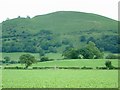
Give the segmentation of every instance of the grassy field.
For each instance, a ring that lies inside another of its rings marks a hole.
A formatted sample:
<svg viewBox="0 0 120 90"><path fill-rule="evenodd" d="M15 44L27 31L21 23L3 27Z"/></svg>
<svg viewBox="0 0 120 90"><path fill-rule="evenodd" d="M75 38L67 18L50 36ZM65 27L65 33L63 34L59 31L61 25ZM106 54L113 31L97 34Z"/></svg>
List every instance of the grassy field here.
<svg viewBox="0 0 120 90"><path fill-rule="evenodd" d="M3 73L3 88L117 88L118 86L118 71L116 70L4 70Z"/></svg>
<svg viewBox="0 0 120 90"><path fill-rule="evenodd" d="M85 67L83 66L91 67L95 69L97 67L101 67L101 66L105 67L105 61L108 59L94 59L96 60L92 59L71 59L73 60L67 59L69 60L58 60L50 61L42 62L38 62L34 64L31 66L29 67L34 67L49 66L53 67L56 66L60 67L58 66L63 67L61 66L68 67ZM118 67L118 60L114 59L111 59L112 65ZM7 65L4 66L17 66L24 67L24 64L11 64Z"/></svg>
<svg viewBox="0 0 120 90"><path fill-rule="evenodd" d="M79 70L61 70L57 69L45 70L14 70L8 70L8 69L2 71L2 82L3 88L117 88L118 86L118 70ZM54 59L54 61L40 62L33 64L31 67L51 66L58 66L75 67L81 67L86 66L95 68L101 66L105 66L104 64L107 59L71 59L62 60L61 54L50 54L52 53L45 55L52 59ZM3 53L3 57L6 56L12 57L11 58L11 60L18 60L18 57L22 54L26 54L24 53ZM112 59L111 59L113 67L114 66L118 66L118 60ZM24 65L18 64L11 64L6 66L23 66L24 68ZM33 55L38 59L39 59L39 55L37 54L31 54Z"/></svg>
<svg viewBox="0 0 120 90"><path fill-rule="evenodd" d="M17 52L13 53L2 53L2 56L1 56L0 57L2 57L2 58L0 58L1 61L3 59L3 61L5 56L11 57L9 58L12 60L18 61L20 56L24 54L25 54L27 53L25 52ZM45 55L51 59L63 59L62 55L59 53L50 53ZM26 54L31 54L31 55L35 56L35 58L39 60L39 58L40 58L38 53L28 53ZM1 53L0 54L1 55Z"/></svg>

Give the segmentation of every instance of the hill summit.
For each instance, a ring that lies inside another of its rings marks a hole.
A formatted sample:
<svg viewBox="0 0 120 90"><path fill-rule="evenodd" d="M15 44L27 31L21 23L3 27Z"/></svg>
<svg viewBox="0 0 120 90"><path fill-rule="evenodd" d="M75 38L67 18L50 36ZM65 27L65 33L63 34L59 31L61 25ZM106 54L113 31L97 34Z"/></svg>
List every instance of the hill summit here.
<svg viewBox="0 0 120 90"><path fill-rule="evenodd" d="M20 17L4 21L3 23L2 21L3 28L2 33L3 33L2 37L3 45L3 52L37 52L41 50L47 52L62 52L67 47L76 47L76 48L84 46L88 41L93 41L97 46L99 48L102 50L114 52L117 52L117 46L118 42L116 38L118 37L118 22L109 18L94 14L90 13L77 12L71 11L58 11L60 12L55 12L43 15L39 15L32 18L29 17L25 18ZM105 45L107 44L108 46Z"/></svg>

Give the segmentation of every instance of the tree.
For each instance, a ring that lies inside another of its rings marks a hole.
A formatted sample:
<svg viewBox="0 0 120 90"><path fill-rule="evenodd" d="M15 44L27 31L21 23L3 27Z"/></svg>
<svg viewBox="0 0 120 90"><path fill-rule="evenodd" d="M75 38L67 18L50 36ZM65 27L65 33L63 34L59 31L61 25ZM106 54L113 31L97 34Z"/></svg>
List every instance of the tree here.
<svg viewBox="0 0 120 90"><path fill-rule="evenodd" d="M3 58L5 59L5 63L9 63L10 61L10 57L6 56Z"/></svg>
<svg viewBox="0 0 120 90"><path fill-rule="evenodd" d="M46 61L50 61L48 57L43 56L43 58L42 56L40 61L42 62Z"/></svg>
<svg viewBox="0 0 120 90"><path fill-rule="evenodd" d="M63 52L62 56L63 56L68 59L78 59L79 55L79 54L78 50L77 50L73 48L69 48L69 49Z"/></svg>
<svg viewBox="0 0 120 90"><path fill-rule="evenodd" d="M103 54L96 46L94 42L89 41L89 42L86 48L90 51L89 52L93 53L95 55L92 57L96 59L103 58Z"/></svg>
<svg viewBox="0 0 120 90"><path fill-rule="evenodd" d="M23 64L25 64L25 69L26 69L31 65L36 62L37 62L37 61L34 56L33 56L29 54L25 54L21 55L19 59L20 59L20 63Z"/></svg>
<svg viewBox="0 0 120 90"><path fill-rule="evenodd" d="M30 19L30 16L27 16L28 19Z"/></svg>
<svg viewBox="0 0 120 90"><path fill-rule="evenodd" d="M85 59L92 59L94 57L94 53L89 50L85 48L83 48L79 50L79 52L83 57Z"/></svg>
<svg viewBox="0 0 120 90"><path fill-rule="evenodd" d="M83 54L83 58L86 59L94 59L92 58L96 59L103 58L103 53L96 47L95 43L94 43L90 41L85 48L80 49L79 52L82 56Z"/></svg>
<svg viewBox="0 0 120 90"><path fill-rule="evenodd" d="M112 69L113 67L111 61L110 62L109 60L105 62L105 64L108 69Z"/></svg>
<svg viewBox="0 0 120 90"><path fill-rule="evenodd" d="M40 61L41 59L42 58L40 57L45 56L45 54L44 49L43 51L40 47L38 50Z"/></svg>
<svg viewBox="0 0 120 90"><path fill-rule="evenodd" d="M85 42L86 41L86 37L85 36L81 36L80 39L81 42Z"/></svg>

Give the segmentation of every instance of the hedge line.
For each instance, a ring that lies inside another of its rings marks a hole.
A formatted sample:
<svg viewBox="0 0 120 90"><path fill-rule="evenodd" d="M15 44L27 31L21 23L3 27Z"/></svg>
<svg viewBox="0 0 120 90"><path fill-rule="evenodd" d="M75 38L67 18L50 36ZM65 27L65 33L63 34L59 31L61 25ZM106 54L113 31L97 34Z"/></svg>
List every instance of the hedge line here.
<svg viewBox="0 0 120 90"><path fill-rule="evenodd" d="M24 67L20 67L16 66L17 67L4 67L4 69L24 69Z"/></svg>
<svg viewBox="0 0 120 90"><path fill-rule="evenodd" d="M85 69L83 70L95 69L91 67L87 67L86 66L82 67L81 68L79 67L34 67L31 69ZM109 69L120 69L120 67L106 68L108 67L96 67L96 69L100 69L104 70ZM16 66L17 67L4 67L4 69L24 69L24 67L20 67Z"/></svg>

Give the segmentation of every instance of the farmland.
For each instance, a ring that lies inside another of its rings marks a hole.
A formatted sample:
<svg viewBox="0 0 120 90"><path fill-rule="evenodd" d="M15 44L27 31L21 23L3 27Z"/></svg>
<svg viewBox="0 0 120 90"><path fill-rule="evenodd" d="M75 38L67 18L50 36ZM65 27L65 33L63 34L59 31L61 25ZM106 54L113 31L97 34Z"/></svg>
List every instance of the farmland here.
<svg viewBox="0 0 120 90"><path fill-rule="evenodd" d="M4 70L3 73L3 88L117 88L118 86L118 71L116 70L83 70Z"/></svg>
<svg viewBox="0 0 120 90"><path fill-rule="evenodd" d="M54 61L38 62L36 63L29 67L29 68L34 67L47 67L51 66L52 67L56 66L63 67L79 67L88 66L94 68L93 70L84 70L80 69L76 70L72 69L67 70L63 69L46 69L42 70L38 69L27 70L21 69L22 70L12 69L4 69L2 73L3 78L2 82L3 84L3 88L117 88L118 86L118 70L96 70L95 68L98 66L105 66L104 64L107 59L67 59L65 60L61 58L62 59L57 59L58 56L60 58L61 55L59 54L47 54L48 57L53 59L54 57ZM18 60L18 58L21 54L25 54L23 53L3 53L3 56L7 56L12 57L13 60ZM118 66L118 60L112 59L111 59L113 67L114 66ZM7 65L4 66L9 67L21 66L24 67L24 65L18 64L11 64ZM38 54L31 54L33 55L38 59L39 59ZM52 57L53 55L53 58Z"/></svg>

